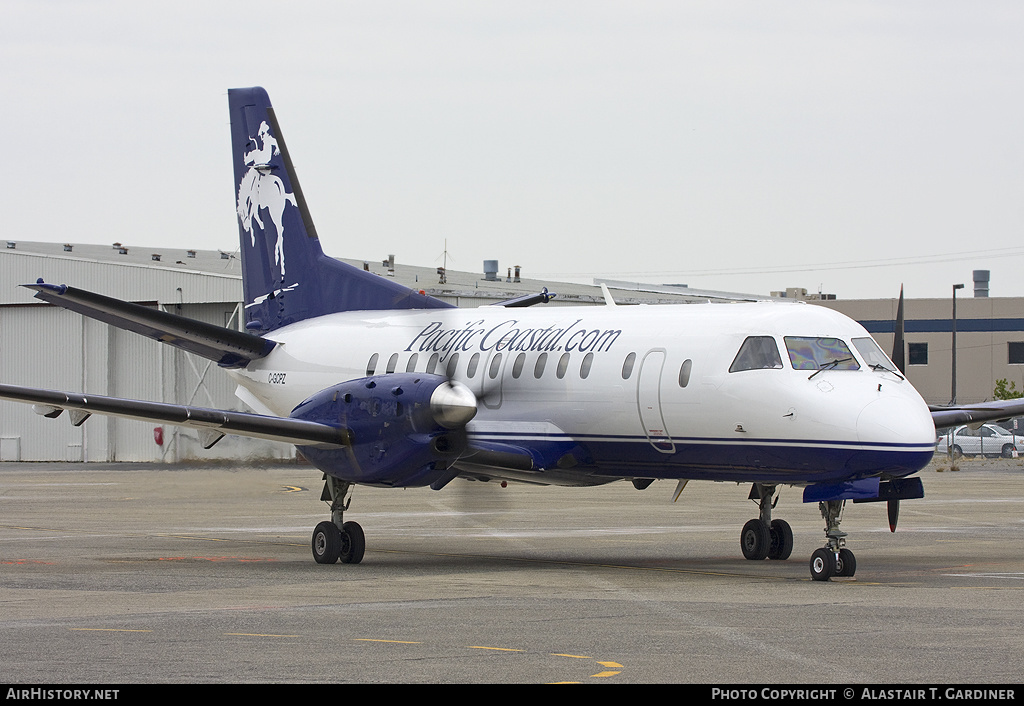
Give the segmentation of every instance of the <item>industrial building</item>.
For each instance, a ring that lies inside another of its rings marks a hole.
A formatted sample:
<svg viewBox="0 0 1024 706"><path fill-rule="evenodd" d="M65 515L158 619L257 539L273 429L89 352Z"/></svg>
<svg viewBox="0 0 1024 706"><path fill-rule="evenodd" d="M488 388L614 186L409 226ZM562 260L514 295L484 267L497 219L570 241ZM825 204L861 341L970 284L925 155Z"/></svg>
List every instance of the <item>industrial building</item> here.
<svg viewBox="0 0 1024 706"><path fill-rule="evenodd" d="M134 248L115 243L109 246L8 241L0 254L0 382L233 410L245 409L235 396L233 382L212 362L37 300L17 284L42 281L73 286L234 329L242 326L241 264L235 253L169 248ZM392 256L375 262L346 261L464 308L493 304L547 288L558 295L548 306L604 305L603 283L617 304L676 304L795 298L836 309L861 322L887 351L891 350L897 299L839 301L794 290L769 296L697 290L681 285L653 285L614 281L585 285L527 279L517 266L500 271L496 261L485 261L481 274L399 265ZM38 416L29 405L1 402L0 407L0 461L179 461L195 459L278 459L294 457L292 446L228 435L209 451L202 448L196 431L113 417L95 417L79 426ZM978 402L991 398L995 380L1005 378L1024 389L1024 298L985 298L960 295L957 322L957 402ZM905 303L907 376L930 404L951 401L952 300L910 299Z"/></svg>

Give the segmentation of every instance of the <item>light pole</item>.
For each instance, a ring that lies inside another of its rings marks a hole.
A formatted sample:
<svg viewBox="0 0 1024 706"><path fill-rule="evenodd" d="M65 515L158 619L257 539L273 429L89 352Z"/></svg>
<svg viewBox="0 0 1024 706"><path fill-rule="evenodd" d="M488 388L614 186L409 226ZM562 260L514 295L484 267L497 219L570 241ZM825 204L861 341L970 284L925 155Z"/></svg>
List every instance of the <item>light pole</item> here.
<svg viewBox="0 0 1024 706"><path fill-rule="evenodd" d="M952 284L952 355L951 378L951 398L950 405L956 405L957 387L957 346L956 342L957 328L956 299L956 291L964 288L964 284Z"/></svg>

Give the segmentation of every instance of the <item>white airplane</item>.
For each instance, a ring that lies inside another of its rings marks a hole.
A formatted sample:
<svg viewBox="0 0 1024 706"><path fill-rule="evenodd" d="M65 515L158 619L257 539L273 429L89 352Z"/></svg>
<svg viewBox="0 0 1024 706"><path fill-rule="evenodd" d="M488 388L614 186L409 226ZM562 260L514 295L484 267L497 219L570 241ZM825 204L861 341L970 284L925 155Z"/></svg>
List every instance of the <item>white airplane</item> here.
<svg viewBox="0 0 1024 706"><path fill-rule="evenodd" d="M316 526L310 543L317 563L358 563L364 555L365 537L358 523L345 520L353 485L443 488L456 477L585 487L629 479L640 490L661 478L677 481L676 497L690 479L749 483L760 510L741 530L741 550L748 560L786 560L794 547L790 524L772 517L779 485L803 486L804 502L818 502L827 526L825 546L814 551L809 566L814 580L855 575L856 561L839 526L845 502L888 501L894 531L899 500L924 496L918 472L934 455L936 428L1024 414L1024 404L997 403L931 410L861 325L832 310L796 303L750 303L631 307L553 308L527 306L550 298L546 292L492 306L464 310L324 256L268 96L261 87L229 90L247 332L232 331L42 280L29 286L40 299L215 360L238 382L238 395L256 414L1 385L0 397L34 404L37 412L56 418L66 409L76 426L94 413L158 421L198 429L206 449L227 433L286 441L325 474L322 499L330 503L331 519Z"/></svg>

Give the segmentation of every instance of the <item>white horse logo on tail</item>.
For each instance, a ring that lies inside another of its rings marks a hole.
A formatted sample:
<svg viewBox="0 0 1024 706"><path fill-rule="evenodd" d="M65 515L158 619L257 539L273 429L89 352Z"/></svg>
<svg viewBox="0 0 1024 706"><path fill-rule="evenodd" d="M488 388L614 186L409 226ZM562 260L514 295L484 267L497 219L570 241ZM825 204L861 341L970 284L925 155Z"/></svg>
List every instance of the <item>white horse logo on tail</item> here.
<svg viewBox="0 0 1024 706"><path fill-rule="evenodd" d="M250 234L251 244L255 247L255 232L253 228L253 221L262 229L266 228L260 216L260 209L267 209L270 218L276 229L275 263L279 265L282 281L285 273L283 212L288 201L295 207L296 203L294 195L286 192L282 180L271 173L270 160L280 153L276 139L270 133L268 123L262 122L257 135L252 141L256 144L256 148L244 154L244 164L249 167L239 186L237 210L244 231Z"/></svg>

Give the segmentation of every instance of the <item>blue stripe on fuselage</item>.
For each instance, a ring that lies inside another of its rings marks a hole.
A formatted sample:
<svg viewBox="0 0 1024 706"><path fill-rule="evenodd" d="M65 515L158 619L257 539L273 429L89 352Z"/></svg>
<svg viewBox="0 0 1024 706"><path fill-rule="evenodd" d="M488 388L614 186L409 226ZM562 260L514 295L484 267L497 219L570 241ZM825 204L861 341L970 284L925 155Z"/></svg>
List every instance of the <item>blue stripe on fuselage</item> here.
<svg viewBox="0 0 1024 706"><path fill-rule="evenodd" d="M497 441L528 446L541 439L549 441L575 441L584 451L582 463L573 470L586 475L596 475L677 479L684 478L746 482L814 483L886 475L898 477L913 474L928 464L935 450L931 445L788 439L757 439L743 440L708 438L673 438L674 452L659 451L647 438L640 436L608 436L534 435L487 433L470 435L470 440ZM597 463L586 459L601 459Z"/></svg>

